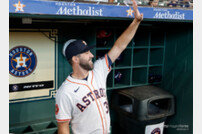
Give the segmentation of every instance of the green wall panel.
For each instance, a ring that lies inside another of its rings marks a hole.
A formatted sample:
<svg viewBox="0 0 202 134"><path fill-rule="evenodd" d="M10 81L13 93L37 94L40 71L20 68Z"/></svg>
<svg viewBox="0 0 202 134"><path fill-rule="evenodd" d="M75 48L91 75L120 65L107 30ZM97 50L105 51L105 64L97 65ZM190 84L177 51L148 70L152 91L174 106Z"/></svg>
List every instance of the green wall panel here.
<svg viewBox="0 0 202 134"><path fill-rule="evenodd" d="M175 96L176 107L175 114L175 115L168 118L167 122L168 128L165 128L165 133L168 134L189 134L193 133L193 29L192 24L191 24L184 27L174 27L170 30L167 32L166 41L165 57L164 74L163 78L162 87L167 90ZM188 125L188 130L185 126L184 128L179 126L180 125Z"/></svg>
<svg viewBox="0 0 202 134"><path fill-rule="evenodd" d="M50 120L54 118L54 111L55 113L54 104L54 99L47 99L49 100L44 100L36 101L26 102L11 104L9 106L9 122L10 126L16 125L20 123L25 123L30 124L27 122L36 122L40 120Z"/></svg>

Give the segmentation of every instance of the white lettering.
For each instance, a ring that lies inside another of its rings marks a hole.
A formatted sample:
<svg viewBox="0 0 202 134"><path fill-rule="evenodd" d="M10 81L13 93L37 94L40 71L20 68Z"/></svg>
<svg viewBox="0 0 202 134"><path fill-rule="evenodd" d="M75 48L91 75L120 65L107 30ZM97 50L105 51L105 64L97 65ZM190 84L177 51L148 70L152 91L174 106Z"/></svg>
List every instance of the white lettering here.
<svg viewBox="0 0 202 134"><path fill-rule="evenodd" d="M28 69L31 73L32 69L31 68Z"/></svg>
<svg viewBox="0 0 202 134"><path fill-rule="evenodd" d="M67 8L65 6L64 10L63 10L62 6L57 12L56 14L67 14Z"/></svg>
<svg viewBox="0 0 202 134"><path fill-rule="evenodd" d="M25 53L29 54L30 52L30 50L26 50L28 51Z"/></svg>
<svg viewBox="0 0 202 134"><path fill-rule="evenodd" d="M12 53L9 54L11 58L13 55Z"/></svg>
<svg viewBox="0 0 202 134"><path fill-rule="evenodd" d="M13 50L12 53L15 54L15 50Z"/></svg>
<svg viewBox="0 0 202 134"><path fill-rule="evenodd" d="M180 14L180 12L176 12L172 14L168 11L166 12L161 13L163 12L156 12L155 16L152 18L163 19L185 19L185 14L184 13Z"/></svg>
<svg viewBox="0 0 202 134"><path fill-rule="evenodd" d="M42 84L38 86L43 87L44 87L44 84Z"/></svg>
<svg viewBox="0 0 202 134"><path fill-rule="evenodd" d="M95 9L94 7L90 7L90 6L86 9L82 9L78 6L70 8L64 7L65 8L61 7L60 7L58 11L57 10L56 14L67 15L80 15L95 16L103 16L103 10L101 9L95 10Z"/></svg>
<svg viewBox="0 0 202 134"><path fill-rule="evenodd" d="M81 9L80 10L79 6L77 6L77 15L83 15L83 13Z"/></svg>
<svg viewBox="0 0 202 134"><path fill-rule="evenodd" d="M31 57L33 53L31 52L29 54Z"/></svg>
<svg viewBox="0 0 202 134"><path fill-rule="evenodd" d="M20 49L16 48L16 52L19 52L19 50Z"/></svg>
<svg viewBox="0 0 202 134"><path fill-rule="evenodd" d="M68 9L67 12L67 14L72 15L72 9Z"/></svg>
<svg viewBox="0 0 202 134"><path fill-rule="evenodd" d="M73 3L60 2L56 2L55 5L60 6L75 6L75 4Z"/></svg>
<svg viewBox="0 0 202 134"><path fill-rule="evenodd" d="M22 88L31 88L31 86L29 85L25 86Z"/></svg>
<svg viewBox="0 0 202 134"><path fill-rule="evenodd" d="M27 69L25 72L27 75L29 73Z"/></svg>
<svg viewBox="0 0 202 134"><path fill-rule="evenodd" d="M26 52L27 48L24 48L24 52Z"/></svg>
<svg viewBox="0 0 202 134"><path fill-rule="evenodd" d="M159 13L157 12L153 18L159 18Z"/></svg>
<svg viewBox="0 0 202 134"><path fill-rule="evenodd" d="M14 69L12 69L11 72L12 74L14 71Z"/></svg>
<svg viewBox="0 0 202 134"><path fill-rule="evenodd" d="M100 16L103 16L103 13L102 15L103 10L101 8L100 11Z"/></svg>
<svg viewBox="0 0 202 134"><path fill-rule="evenodd" d="M39 86L37 85L32 85L33 88L37 88Z"/></svg>
<svg viewBox="0 0 202 134"><path fill-rule="evenodd" d="M76 9L77 8L73 7L73 15L76 15Z"/></svg>
<svg viewBox="0 0 202 134"><path fill-rule="evenodd" d="M15 71L14 75L17 75L17 71Z"/></svg>
<svg viewBox="0 0 202 134"><path fill-rule="evenodd" d="M153 11L167 11L167 9L157 8L153 8Z"/></svg>

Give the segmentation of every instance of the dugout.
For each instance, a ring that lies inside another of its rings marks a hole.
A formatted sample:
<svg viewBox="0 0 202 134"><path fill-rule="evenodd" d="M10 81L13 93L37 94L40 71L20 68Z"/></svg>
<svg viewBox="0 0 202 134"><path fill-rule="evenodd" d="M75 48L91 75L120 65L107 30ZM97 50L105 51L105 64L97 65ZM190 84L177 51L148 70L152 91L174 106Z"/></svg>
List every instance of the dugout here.
<svg viewBox="0 0 202 134"><path fill-rule="evenodd" d="M54 98L55 93L68 74L72 71L70 66L61 53L64 42L71 38L80 38L85 40L90 45L98 45L92 52L95 56L94 60L102 55L110 49L112 45L121 33L130 23L133 18L118 16L100 16L70 15L54 14L50 11L55 9L49 4L50 8L46 10L41 8L49 2L47 0L45 4L41 4L40 13L33 12L33 8L28 9L24 8L24 12L15 12L11 1L9 12L9 50L17 46L26 46L35 52L37 59L35 70L27 76L20 78L10 74L9 89L9 133L57 133L57 127L54 114L55 113ZM192 15L192 19L175 19L169 18L165 19L157 18L151 18L148 14L147 10L142 7L142 10L145 14L145 18L141 24L135 36L121 56L112 66L112 70L108 77L107 83L109 103L111 102L111 94L117 90L135 86L154 85L163 88L175 96L175 115L168 117L164 131L166 134L179 133L188 134L193 133L193 59L193 10L180 10L176 12ZM116 113L111 110L112 128L111 126L112 133L117 133L118 124L116 118ZM110 36L100 40L97 35L104 29ZM120 80L114 79L118 72L121 76ZM176 11L173 9L168 9L170 13ZM25 0L24 5L29 5ZM66 2L66 7L70 3ZM94 6L92 2L89 6Z"/></svg>

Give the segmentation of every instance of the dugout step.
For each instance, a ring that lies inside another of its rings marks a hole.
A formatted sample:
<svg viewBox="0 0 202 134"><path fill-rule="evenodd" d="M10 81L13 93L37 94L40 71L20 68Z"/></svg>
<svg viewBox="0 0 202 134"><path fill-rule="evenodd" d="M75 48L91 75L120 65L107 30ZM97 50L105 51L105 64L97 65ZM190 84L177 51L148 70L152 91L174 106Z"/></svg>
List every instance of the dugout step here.
<svg viewBox="0 0 202 134"><path fill-rule="evenodd" d="M12 133L19 134L17 133L21 134L19 133L32 134L56 134L57 132L57 122L54 120L52 121L36 122L28 125L18 126L10 128L9 132Z"/></svg>

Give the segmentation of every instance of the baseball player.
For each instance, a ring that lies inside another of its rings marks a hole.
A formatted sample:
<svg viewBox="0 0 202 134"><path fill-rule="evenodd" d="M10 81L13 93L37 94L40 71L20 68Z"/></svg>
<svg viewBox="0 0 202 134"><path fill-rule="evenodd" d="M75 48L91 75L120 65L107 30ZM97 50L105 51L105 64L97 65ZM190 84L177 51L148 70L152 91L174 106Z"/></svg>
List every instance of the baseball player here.
<svg viewBox="0 0 202 134"><path fill-rule="evenodd" d="M92 62L93 54L89 51L95 46L88 46L85 41L81 40L72 39L66 42L63 48L63 53L66 58L72 67L73 71L66 79L62 84L58 90L56 96L56 109L55 113L58 124L58 134L69 134L69 125L71 125L72 131L75 134L106 134L110 133L110 119L108 102L106 92L106 84L107 76L111 69L111 65L119 56L124 50L127 46L135 34L138 27L140 23L143 19L143 14L139 13L135 0L133 0L133 5L135 18L126 30L122 33L113 46L110 51L101 58L95 61L95 63Z"/></svg>

